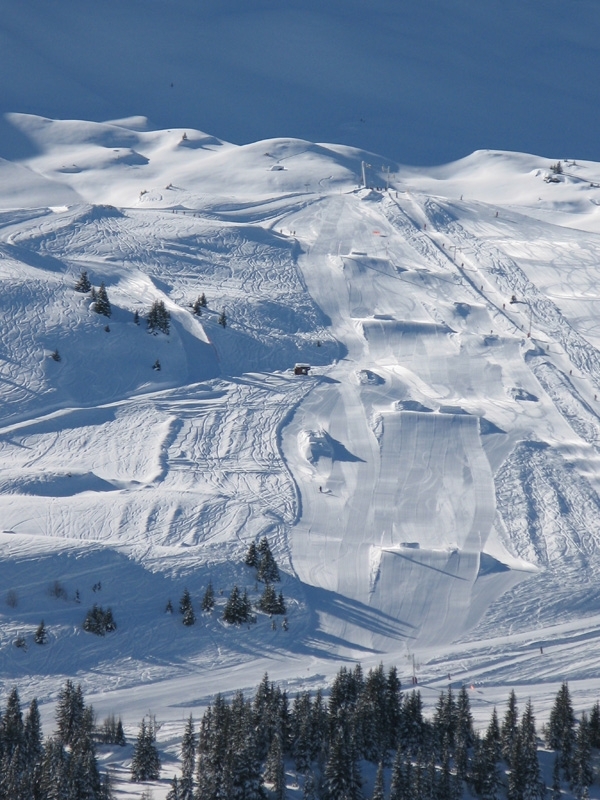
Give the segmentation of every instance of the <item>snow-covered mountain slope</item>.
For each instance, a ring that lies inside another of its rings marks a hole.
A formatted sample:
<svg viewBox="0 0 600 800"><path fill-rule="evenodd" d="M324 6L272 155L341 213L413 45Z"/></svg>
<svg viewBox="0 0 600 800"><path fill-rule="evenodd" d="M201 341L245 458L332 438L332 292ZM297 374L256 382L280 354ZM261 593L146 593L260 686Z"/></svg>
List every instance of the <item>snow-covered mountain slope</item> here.
<svg viewBox="0 0 600 800"><path fill-rule="evenodd" d="M0 165L7 177L0 200L0 516L1 524L0 671L7 686L17 679L23 694L51 701L65 675L82 681L99 713L124 709L130 730L149 707L174 725L215 691L254 686L264 670L295 687L322 684L343 659L397 663L404 679L417 668L426 698L433 698L448 676L478 685L472 701L486 720L490 702L504 701L507 685L527 684L541 713L562 678L570 677L577 705L586 707L598 685L595 673L600 545L600 343L597 281L600 250L600 164L564 162L556 183L547 158L483 150L447 166L416 171L347 147L281 138L237 147L195 130L140 131L138 125L56 121L16 114L11 123L35 142L35 156ZM267 535L282 573L290 630L262 616L249 629L225 626L219 615L234 582L258 598L255 571L243 564L248 544ZM189 628L163 610L188 587L197 610L209 580L217 593L217 609ZM119 629L101 639L83 632L81 620L93 602L112 607ZM97 288L104 281L112 307L110 320L92 311L90 296L73 289L83 269ZM148 333L144 318L154 300L162 300L171 315L170 335ZM31 642L34 629L43 617L51 638L44 648ZM190 306L204 292L209 306L196 316ZM297 361L311 365L309 377L292 374ZM11 644L20 632L31 644L26 652ZM369 188L360 187L362 162L366 170Z"/></svg>
<svg viewBox="0 0 600 800"><path fill-rule="evenodd" d="M599 160L597 76L600 72L600 11L597 0L505 0L499 3L468 0L425 0L410 4L386 0L290 0L284 4L275 0L177 0L104 0L98 3L3 0L0 32L0 157L11 159L32 152L31 145L3 117L8 112L39 114L50 118L108 120L143 114L158 128L187 126L210 131L239 144L277 136L295 136L314 141L343 142L412 164L442 164L482 147L544 154L553 158L575 157Z"/></svg>

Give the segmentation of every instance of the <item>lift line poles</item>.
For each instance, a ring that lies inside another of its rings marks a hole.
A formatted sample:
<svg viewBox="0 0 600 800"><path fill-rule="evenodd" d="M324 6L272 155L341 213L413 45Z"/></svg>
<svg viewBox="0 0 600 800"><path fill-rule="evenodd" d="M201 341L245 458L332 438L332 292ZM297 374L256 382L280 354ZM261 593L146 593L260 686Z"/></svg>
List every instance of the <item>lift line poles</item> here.
<svg viewBox="0 0 600 800"><path fill-rule="evenodd" d="M363 186L364 188L368 188L367 184L366 173L366 168L371 168L371 165L367 163L364 161L361 162L362 176L362 180Z"/></svg>

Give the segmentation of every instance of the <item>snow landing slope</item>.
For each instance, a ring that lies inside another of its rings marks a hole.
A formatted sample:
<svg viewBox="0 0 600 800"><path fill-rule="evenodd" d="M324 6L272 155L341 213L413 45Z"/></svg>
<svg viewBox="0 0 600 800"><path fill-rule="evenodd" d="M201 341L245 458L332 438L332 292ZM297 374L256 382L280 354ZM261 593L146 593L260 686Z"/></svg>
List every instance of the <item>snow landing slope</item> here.
<svg viewBox="0 0 600 800"><path fill-rule="evenodd" d="M0 606L0 670L7 681L19 679L22 690L51 700L65 675L74 675L95 692L97 709L119 707L113 692L125 691L132 722L150 706L176 720L216 690L253 685L263 670L298 685L325 680L341 658L396 661L407 672L419 658L422 680L435 691L447 672L481 683L482 704L505 697L501 682L538 681L543 696L552 694L575 644L589 655L568 668L592 690L600 564L599 347L600 165L567 163L553 184L549 161L533 156L483 151L441 169L367 168L368 188L359 188L360 163L381 160L351 148L281 138L237 147L195 130L141 131L137 123L99 124L16 115L12 120L36 145L31 159L1 163L0 265L2 335L0 357L0 574L11 603ZM249 630L224 627L218 614L234 582L258 599L254 571L242 564L249 543L266 534L281 568L290 630L273 629L264 614ZM189 587L196 608L210 579L217 593L217 610L189 629L163 609ZM112 607L119 629L100 640L80 630L84 610L95 602ZM89 296L73 290L82 269L97 287L104 281L113 310L110 320L93 312ZM143 319L154 300L162 300L172 316L170 335L147 333ZM51 635L49 646L21 651L11 645L18 632L29 638L43 616ZM190 306L204 291L209 307L195 316ZM308 378L292 374L296 361L312 365ZM541 641L548 656L535 662Z"/></svg>

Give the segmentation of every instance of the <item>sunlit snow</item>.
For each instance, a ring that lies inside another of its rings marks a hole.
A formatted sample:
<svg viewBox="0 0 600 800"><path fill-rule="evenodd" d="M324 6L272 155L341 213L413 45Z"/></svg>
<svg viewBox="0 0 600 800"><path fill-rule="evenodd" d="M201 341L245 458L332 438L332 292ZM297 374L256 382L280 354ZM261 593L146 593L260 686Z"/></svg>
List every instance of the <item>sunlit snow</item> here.
<svg viewBox="0 0 600 800"><path fill-rule="evenodd" d="M600 529L600 352L598 265L600 254L600 165L566 162L556 184L548 158L483 150L446 167L414 170L347 147L280 138L237 147L195 130L140 131L137 125L58 121L16 114L11 122L35 141L35 155L0 165L5 181L0 201L0 303L2 316L0 454L1 586L19 601L0 608L0 663L5 688L18 681L24 699L37 694L47 714L65 676L80 681L98 713L122 712L129 734L149 709L164 723L158 738L174 752L181 721L191 710L197 717L215 692L254 687L265 670L292 689L324 685L342 661L397 664L404 682L415 667L427 703L451 680L472 685L473 711L482 722L512 686L543 715L560 681L568 677L576 706L590 708L598 688ZM250 629L228 628L214 612L187 629L164 609L188 588L197 607L210 579L221 605L235 582L256 596L255 573L242 563L249 543L267 535L282 573L290 630L273 630L264 614ZM82 632L82 615L95 601L112 607L119 629L101 639ZM83 269L97 288L104 281L113 308L110 320L93 312L89 296L73 290ZM148 333L143 317L158 298L172 314L170 335ZM29 636L43 617L51 642L22 651L11 645L18 632ZM190 307L202 292L209 304L198 317ZM67 600L48 594L57 579L66 588ZM309 376L293 375L296 363L310 364Z"/></svg>

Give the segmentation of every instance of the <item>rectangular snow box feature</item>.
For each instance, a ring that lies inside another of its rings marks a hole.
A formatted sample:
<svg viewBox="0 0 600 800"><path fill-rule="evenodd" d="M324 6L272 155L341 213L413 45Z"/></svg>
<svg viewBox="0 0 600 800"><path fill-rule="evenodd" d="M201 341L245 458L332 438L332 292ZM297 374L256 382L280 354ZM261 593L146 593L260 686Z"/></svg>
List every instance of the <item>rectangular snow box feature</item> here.
<svg viewBox="0 0 600 800"><path fill-rule="evenodd" d="M303 375L307 376L311 367L307 364L297 363L294 368L294 375Z"/></svg>

